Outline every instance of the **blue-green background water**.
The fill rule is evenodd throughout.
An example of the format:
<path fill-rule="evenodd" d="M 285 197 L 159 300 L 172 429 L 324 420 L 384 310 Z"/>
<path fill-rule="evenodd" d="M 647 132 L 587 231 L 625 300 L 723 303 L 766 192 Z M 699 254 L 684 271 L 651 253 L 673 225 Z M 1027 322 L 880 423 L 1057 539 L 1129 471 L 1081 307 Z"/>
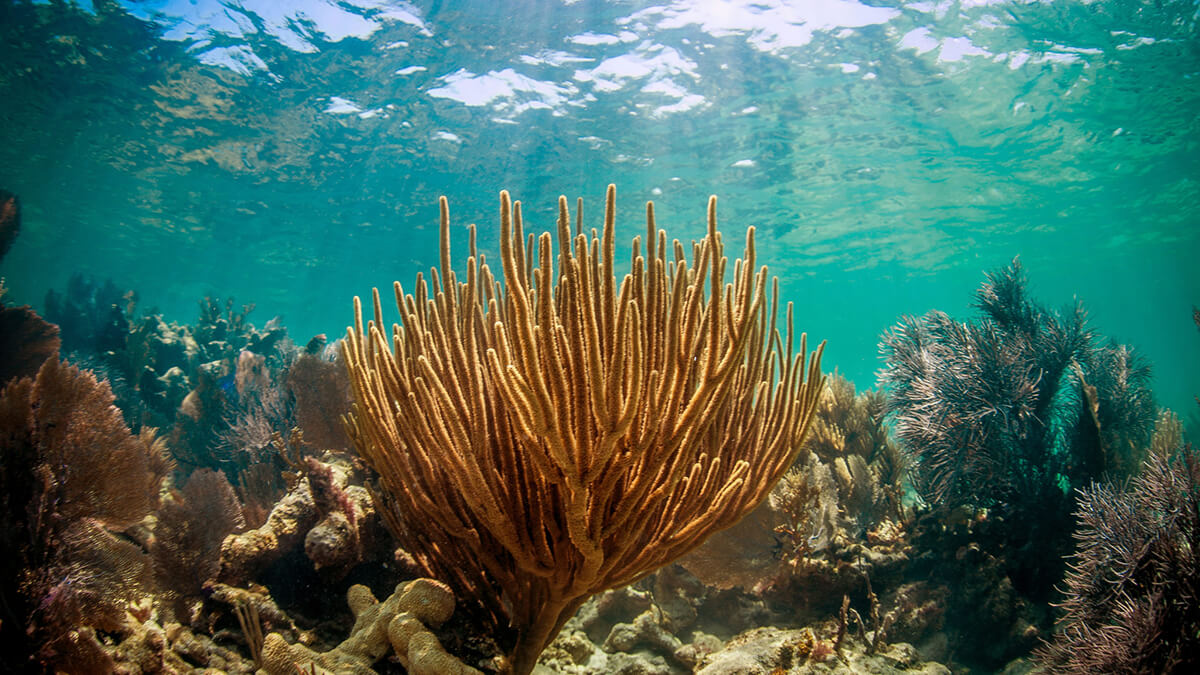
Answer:
<path fill-rule="evenodd" d="M 318 332 L 338 336 L 350 318 L 350 297 L 398 279 L 405 283 L 437 261 L 437 196 L 449 196 L 458 252 L 465 250 L 466 223 L 477 222 L 485 251 L 495 251 L 497 192 L 505 187 L 525 203 L 528 224 L 549 229 L 557 195 L 584 196 L 589 224 L 598 224 L 605 184 L 618 184 L 619 241 L 643 232 L 643 201 L 656 201 L 660 226 L 683 241 L 703 235 L 705 198 L 720 195 L 720 226 L 734 244 L 747 224 L 758 227 L 758 257 L 781 277 L 783 298 L 797 303 L 797 327 L 830 342 L 825 361 L 865 388 L 875 381 L 878 336 L 902 314 L 941 309 L 964 320 L 983 273 L 1021 256 L 1035 297 L 1054 307 L 1083 299 L 1098 331 L 1135 346 L 1153 362 L 1159 402 L 1189 415 L 1200 390 L 1200 341 L 1190 311 L 1200 300 L 1200 24 L 1196 0 L 1051 2 L 849 0 L 669 2 L 469 2 L 160 0 L 87 4 L 0 3 L 0 186 L 21 195 L 24 229 L 1 268 L 12 301 L 41 306 L 45 293 L 79 271 L 139 291 L 142 306 L 189 323 L 206 293 L 256 303 L 255 323 L 280 315 L 298 343 Z"/>

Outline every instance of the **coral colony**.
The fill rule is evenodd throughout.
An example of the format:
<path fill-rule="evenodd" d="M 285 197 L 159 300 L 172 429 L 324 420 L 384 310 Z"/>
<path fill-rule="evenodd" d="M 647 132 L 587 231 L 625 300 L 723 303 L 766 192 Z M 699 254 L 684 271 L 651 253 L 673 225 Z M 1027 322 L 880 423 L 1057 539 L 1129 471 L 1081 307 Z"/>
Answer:
<path fill-rule="evenodd" d="M 555 233 L 526 234 L 520 203 L 500 194 L 499 264 L 477 251 L 473 227 L 465 261 L 451 257 L 449 205 L 441 200 L 441 263 L 408 289 L 394 284 L 395 324 L 376 290 L 365 318 L 359 299 L 345 339 L 294 344 L 277 319 L 258 329 L 233 299 L 203 298 L 193 325 L 171 323 L 138 307 L 136 293 L 80 276 L 46 298 L 44 314 L 0 303 L 0 499 L 4 502 L 0 653 L 12 671 L 91 673 L 561 673 L 935 673 L 1043 668 L 1048 672 L 1195 672 L 1200 666 L 1200 463 L 1173 413 L 1155 408 L 1147 367 L 1133 350 L 1090 329 L 1082 304 L 1055 312 L 1030 299 L 1020 262 L 988 274 L 976 295 L 980 317 L 961 322 L 939 312 L 903 318 L 882 336 L 881 390 L 867 391 L 819 369 L 824 343 L 810 352 L 766 268 L 756 262 L 753 227 L 731 265 L 710 199 L 704 239 L 669 243 L 649 204 L 626 271 L 618 274 L 615 190 L 610 186 L 598 230 L 560 198 Z M 17 196 L 0 191 L 0 257 L 20 232 Z"/>

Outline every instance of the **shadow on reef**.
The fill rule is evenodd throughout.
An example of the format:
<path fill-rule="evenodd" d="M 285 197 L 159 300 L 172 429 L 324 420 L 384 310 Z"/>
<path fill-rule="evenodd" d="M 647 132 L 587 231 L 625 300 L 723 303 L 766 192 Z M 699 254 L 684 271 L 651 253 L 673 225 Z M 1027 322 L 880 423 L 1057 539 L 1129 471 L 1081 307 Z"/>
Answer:
<path fill-rule="evenodd" d="M 596 323 L 555 324 L 562 353 L 528 353 L 556 305 L 510 298 L 472 254 L 462 285 L 447 262 L 400 302 L 405 326 L 384 346 L 379 308 L 340 351 L 319 337 L 298 348 L 277 320 L 258 330 L 231 300 L 203 299 L 194 325 L 171 323 L 137 308 L 135 294 L 79 277 L 46 299 L 48 322 L 26 307 L 0 305 L 0 344 L 5 350 L 0 415 L 0 542 L 10 554 L 0 561 L 0 672 L 155 673 L 504 673 L 772 675 L 808 673 L 1085 672 L 1189 672 L 1197 667 L 1200 465 L 1171 412 L 1154 413 L 1146 369 L 1131 351 L 1090 331 L 1080 307 L 1053 313 L 1028 299 L 1019 264 L 993 272 L 978 293 L 981 318 L 961 324 L 940 313 L 905 319 L 883 338 L 885 392 L 859 391 L 841 376 L 823 377 L 770 323 L 764 271 L 735 262 L 740 286 L 707 315 L 713 292 L 662 276 L 667 251 L 687 262 L 683 245 L 669 249 L 650 212 L 646 253 L 660 272 L 641 270 L 645 304 L 618 313 L 618 283 L 581 290 L 564 274 L 565 293 L 594 300 L 613 293 L 612 311 L 577 306 L 563 321 L 590 314 Z M 617 496 L 676 495 L 656 507 L 629 511 L 593 531 L 563 519 L 573 492 L 554 488 L 590 451 L 546 452 L 547 420 L 566 423 L 613 460 L 591 468 Z M 604 552 L 628 567 L 608 586 L 588 576 L 555 601 L 555 624 L 530 638 L 530 623 L 559 561 L 585 570 L 583 549 L 612 541 Z M 747 377 L 713 411 L 685 400 L 727 368 L 791 386 L 771 415 L 758 419 Z M 538 257 L 523 248 L 519 203 L 506 207 L 505 285 L 539 287 L 551 259 L 548 235 Z M 727 443 L 743 449 L 773 434 L 785 439 L 769 472 L 751 475 L 750 461 L 706 464 Z M 640 389 L 673 380 L 677 430 L 653 415 L 627 416 Z M 578 216 L 571 263 L 603 280 L 606 236 L 584 234 Z M 538 525 L 507 539 L 479 485 Z M 606 357 L 630 371 L 644 358 L 664 368 L 611 386 L 599 377 Z M 742 341 L 757 345 L 749 358 L 668 359 Z M 10 243 L 19 225 L 19 202 L 0 192 L 0 245 Z M 597 342 L 558 365 L 592 371 L 553 378 L 530 366 Z M 721 254 L 710 239 L 692 246 L 695 279 Z M 466 449 L 490 452 L 497 479 L 474 475 Z M 634 451 L 655 436 L 673 450 L 643 465 Z M 485 322 L 467 300 L 485 298 L 503 321 Z M 464 344 L 499 347 L 467 368 Z M 644 484 L 621 471 L 630 466 L 673 481 Z M 758 492 L 729 507 L 740 481 L 751 481 Z M 633 434 L 606 446 L 605 424 Z M 687 329 L 670 348 L 659 340 L 678 324 Z M 478 435 L 457 415 L 484 413 Z M 540 395 L 570 399 L 535 413 Z M 697 419 L 725 420 L 699 431 L 688 425 Z M 512 654 L 523 638 L 529 647 L 517 664 Z M 487 390 L 494 400 L 456 398 Z M 560 235 L 571 231 L 563 201 Z M 390 428 L 408 434 L 388 446 Z"/>

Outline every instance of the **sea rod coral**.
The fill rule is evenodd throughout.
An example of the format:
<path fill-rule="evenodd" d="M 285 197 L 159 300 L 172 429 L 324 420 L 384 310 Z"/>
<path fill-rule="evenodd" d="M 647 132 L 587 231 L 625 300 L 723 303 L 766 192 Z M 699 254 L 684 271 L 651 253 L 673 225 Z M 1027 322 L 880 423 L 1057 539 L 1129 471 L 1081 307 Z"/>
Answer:
<path fill-rule="evenodd" d="M 419 274 L 413 295 L 393 285 L 402 323 L 385 330 L 378 290 L 374 295 L 374 318 L 364 326 L 360 301 L 343 350 L 356 401 L 347 423 L 355 447 L 380 475 L 376 501 L 390 528 L 430 575 L 448 583 L 465 602 L 476 599 L 497 627 L 516 631 L 507 641 L 507 671 L 528 674 L 543 649 L 589 596 L 636 580 L 700 545 L 711 533 L 732 525 L 761 502 L 800 450 L 824 382 L 818 368 L 823 344 L 808 358 L 804 335 L 794 355 L 790 304 L 783 337 L 777 325 L 777 286 L 768 293 L 766 267 L 755 268 L 753 229 L 748 230 L 744 257 L 733 264 L 733 283 L 724 283 L 727 262 L 716 224 L 716 199 L 709 199 L 707 236 L 687 249 L 676 240 L 670 249 L 648 203 L 646 249 L 634 238 L 631 270 L 619 284 L 615 274 L 615 187 L 608 187 L 602 233 L 584 234 L 578 211 L 573 235 L 566 198 L 559 199 L 557 248 L 549 232 L 525 241 L 520 204 L 501 192 L 501 284 L 471 242 L 464 284 L 451 266 L 448 203 L 441 199 L 441 265 L 428 284 Z"/>

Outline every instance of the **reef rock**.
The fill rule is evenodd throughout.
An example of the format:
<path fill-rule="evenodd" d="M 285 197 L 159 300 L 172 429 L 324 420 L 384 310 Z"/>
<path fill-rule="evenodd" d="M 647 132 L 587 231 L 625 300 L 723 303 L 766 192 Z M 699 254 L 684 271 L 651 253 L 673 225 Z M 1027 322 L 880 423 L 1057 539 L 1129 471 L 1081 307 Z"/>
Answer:
<path fill-rule="evenodd" d="M 916 649 L 905 643 L 888 644 L 875 653 L 870 653 L 865 643 L 859 640 L 845 640 L 840 650 L 835 651 L 831 641 L 819 639 L 812 629 L 783 629 L 775 627 L 763 627 L 742 633 L 728 642 L 724 648 L 706 658 L 695 672 L 699 675 L 768 675 L 779 672 L 792 674 L 829 673 L 849 675 L 864 673 L 887 675 L 903 673 L 920 673 L 928 675 L 948 675 L 951 671 L 943 665 L 931 662 L 922 662 Z"/>

